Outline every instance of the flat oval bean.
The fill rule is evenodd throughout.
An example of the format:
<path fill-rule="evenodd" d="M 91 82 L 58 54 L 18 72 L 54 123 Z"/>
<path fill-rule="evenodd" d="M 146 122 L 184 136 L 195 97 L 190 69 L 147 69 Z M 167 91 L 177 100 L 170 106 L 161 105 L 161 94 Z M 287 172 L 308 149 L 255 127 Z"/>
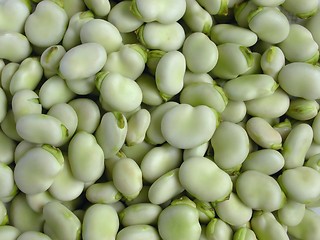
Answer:
<path fill-rule="evenodd" d="M 183 45 L 182 52 L 186 59 L 186 64 L 189 70 L 195 73 L 206 73 L 212 70 L 217 63 L 218 59 L 218 49 L 214 42 L 212 42 L 204 33 L 196 32 L 198 33 L 193 33 L 186 38 Z"/>
<path fill-rule="evenodd" d="M 75 97 L 75 93 L 70 90 L 64 80 L 58 76 L 53 76 L 46 80 L 46 82 L 40 87 L 39 94 L 39 99 L 42 106 L 47 109 L 51 108 L 54 105 L 60 103 L 65 103 L 69 101 Z"/>
<path fill-rule="evenodd" d="M 102 72 L 97 76 L 96 83 L 101 95 L 101 101 L 105 103 L 109 106 L 110 110 L 122 112 L 127 112 L 134 111 L 141 104 L 142 100 L 142 93 L 140 88 L 138 84 L 132 79 L 126 77 L 118 73 L 114 72 Z"/>
<path fill-rule="evenodd" d="M 233 43 L 224 43 L 217 46 L 218 53 L 218 57 L 217 62 L 215 66 L 211 72 L 213 75 L 223 79 L 231 79 L 235 78 L 249 70 L 249 69 L 253 64 L 253 56 L 251 51 L 246 47 Z"/>
<path fill-rule="evenodd" d="M 119 49 L 122 44 L 122 38 L 119 31 L 114 25 L 107 21 L 102 19 L 93 19 L 83 24 L 80 30 L 80 38 L 82 43 L 97 43 L 104 47 L 104 48 L 108 54 L 115 51 L 119 50 Z"/>
<path fill-rule="evenodd" d="M 64 159 L 60 150 L 49 145 L 44 145 L 40 147 L 35 147 L 25 153 L 17 163 L 14 169 L 14 178 L 18 188 L 23 192 L 27 194 L 34 194 L 42 192 L 47 190 L 52 184 L 55 178 L 63 168 Z"/>
<path fill-rule="evenodd" d="M 216 213 L 220 218 L 220 219 L 229 224 L 232 226 L 239 226 L 243 225 L 251 219 L 252 215 L 252 209 L 244 204 L 235 193 L 231 193 L 229 199 L 219 202 L 214 205 L 214 208 Z"/>
<path fill-rule="evenodd" d="M 318 45 L 314 40 L 310 31 L 306 28 L 298 24 L 291 24 L 289 34 L 287 38 L 278 45 L 283 52 L 287 60 L 291 62 L 306 62 L 315 63 L 318 61 L 319 57 Z"/>
<path fill-rule="evenodd" d="M 277 150 L 282 148 L 282 138 L 280 134 L 274 129 L 272 127 L 267 121 L 262 118 L 256 117 L 252 117 L 247 121 L 246 125 L 246 129 L 248 134 L 251 139 L 259 145 L 264 148 L 269 148 Z"/>
<path fill-rule="evenodd" d="M 285 204 L 286 198 L 279 185 L 275 179 L 263 173 L 253 170 L 249 170 L 240 174 L 236 180 L 236 191 L 241 201 L 245 204 L 250 207 L 254 210 L 270 211 L 274 211 L 279 209 Z M 268 194 L 272 191 L 272 195 Z"/>
<path fill-rule="evenodd" d="M 13 161 L 14 157 L 14 152 L 17 144 L 16 144 L 14 140 L 13 140 L 4 134 L 2 130 L 0 128 L 0 162 L 2 163 L 9 164 Z"/>
<path fill-rule="evenodd" d="M 57 118 L 48 115 L 37 113 L 33 113 L 35 114 L 30 114 L 23 116 L 19 118 L 16 124 L 17 133 L 25 140 L 30 142 L 42 144 L 50 144 L 56 146 L 60 145 L 69 135 L 66 126 L 61 123 Z"/>
<path fill-rule="evenodd" d="M 122 193 L 125 198 L 129 199 L 129 200 L 134 198 L 138 195 L 141 190 L 143 185 L 142 180 L 142 173 L 139 167 L 135 161 L 129 158 L 120 158 L 116 163 L 113 168 L 112 172 L 112 176 L 113 182 L 118 191 Z"/>
<path fill-rule="evenodd" d="M 302 63 L 296 62 L 294 63 L 290 63 L 283 67 L 279 73 L 278 78 L 279 83 L 282 89 L 292 96 L 304 98 L 308 100 L 314 100 L 320 98 L 319 92 L 320 86 L 317 80 L 320 76 L 320 66 L 313 65 L 306 63 Z"/>
<path fill-rule="evenodd" d="M 277 212 L 277 216 L 279 220 L 280 223 L 287 226 L 295 226 L 299 224 L 302 220 L 304 216 L 305 212 L 305 204 L 299 203 L 295 201 L 289 199 L 285 205 L 280 209 Z"/>
<path fill-rule="evenodd" d="M 291 169 L 286 169 L 278 179 L 279 183 L 284 190 L 287 196 L 291 199 L 300 203 L 306 204 L 312 202 L 316 200 L 320 197 L 320 187 L 319 189 L 320 181 L 320 173 L 312 168 L 302 166 Z"/>
<path fill-rule="evenodd" d="M 108 21 L 114 25 L 121 33 L 128 33 L 134 31 L 140 27 L 143 23 L 143 21 L 133 14 L 131 10 L 132 1 L 122 1 L 117 4 L 111 9 L 109 14 L 108 15 Z"/>
<path fill-rule="evenodd" d="M 184 189 L 181 184 L 179 180 L 179 168 L 176 168 L 166 173 L 157 179 L 151 186 L 148 192 L 148 197 L 151 203 L 160 205 L 170 200 L 176 196 L 184 191 Z"/>
<path fill-rule="evenodd" d="M 211 202 L 220 201 L 228 197 L 231 192 L 233 184 L 228 174 L 223 171 L 211 160 L 207 158 L 203 157 L 193 157 L 182 163 L 179 169 L 179 179 L 182 185 L 188 192 L 199 200 Z"/>
<path fill-rule="evenodd" d="M 160 212 L 161 214 L 162 208 L 158 205 L 157 205 L 150 203 L 139 203 L 137 204 L 133 204 L 127 207 L 123 210 L 120 212 L 119 216 L 121 224 L 126 227 L 128 226 L 144 224 L 147 225 L 154 225 L 157 223 Z"/>
<path fill-rule="evenodd" d="M 68 21 L 68 17 L 66 13 L 63 8 L 53 1 L 44 0 L 39 3 L 36 7 L 32 14 L 26 20 L 24 28 L 26 36 L 31 43 L 36 46 L 41 47 L 48 47 L 52 45 L 58 44 L 62 39 L 67 28 Z"/>
<path fill-rule="evenodd" d="M 252 74 L 250 75 L 246 75 L 235 78 L 226 82 L 223 88 L 228 98 L 235 101 L 246 101 L 259 98 L 265 97 L 273 94 L 278 87 L 278 85 L 271 76 L 264 74 Z"/>
<path fill-rule="evenodd" d="M 234 123 L 224 121 L 220 123 L 213 136 L 211 140 L 211 145 L 214 151 L 214 161 L 221 169 L 226 170 L 232 171 L 238 168 L 241 164 L 246 158 L 249 152 L 249 138 L 245 130 L 240 126 Z"/>
<path fill-rule="evenodd" d="M 126 227 L 120 230 L 117 235 L 116 240 L 125 240 L 129 238 L 133 240 L 145 239 L 154 240 L 160 240 L 160 237 L 158 231 L 153 227 L 149 225 L 145 225 L 141 224 L 143 225 L 134 225 Z"/>
<path fill-rule="evenodd" d="M 38 58 L 32 57 L 30 57 L 23 60 L 20 65 L 16 72 L 13 75 L 10 81 L 10 87 L 9 85 L 10 92 L 12 95 L 18 91 L 20 90 L 27 89 L 34 90 L 39 83 L 43 75 L 43 70 L 41 66 L 40 61 Z"/>
<path fill-rule="evenodd" d="M 32 50 L 31 46 L 27 38 L 23 35 L 19 33 L 15 32 L 1 32 L 0 35 L 0 58 L 8 60 L 12 62 L 20 62 L 29 56 Z"/>
<path fill-rule="evenodd" d="M 69 80 L 73 80 L 85 78 L 89 77 L 95 74 L 101 70 L 106 61 L 107 57 L 105 50 L 100 44 L 96 43 L 84 43 L 68 50 L 62 58 L 59 65 L 59 69 L 61 76 L 65 79 Z"/>
<path fill-rule="evenodd" d="M 88 208 L 88 209 L 85 213 L 83 221 L 82 232 L 82 238 L 85 240 L 95 239 L 99 240 L 106 239 L 115 239 L 117 232 L 119 228 L 119 221 L 117 213 L 111 206 L 102 204 L 95 204 Z"/>
<path fill-rule="evenodd" d="M 226 43 L 233 43 L 238 44 L 245 47 L 250 47 L 254 45 L 257 41 L 258 39 L 257 35 L 253 32 L 246 28 L 244 28 L 230 24 L 217 24 L 213 26 L 212 27 L 210 33 L 210 38 L 218 45 Z"/>
<path fill-rule="evenodd" d="M 185 37 L 185 33 L 183 28 L 180 24 L 176 22 L 168 24 L 163 24 L 156 22 L 150 22 L 143 25 L 137 30 L 138 40 L 149 49 L 157 49 L 162 50 L 168 52 L 177 50 L 182 47 Z"/>
<path fill-rule="evenodd" d="M 275 218 L 270 212 L 260 213 L 262 212 L 257 212 L 252 218 L 250 222 L 253 230 L 255 233 L 258 239 L 265 240 L 273 239 L 273 238 L 281 240 L 289 240 L 289 238 L 286 232 L 282 226 Z"/>
<path fill-rule="evenodd" d="M 276 7 L 259 7 L 258 9 L 250 13 L 248 17 L 248 25 L 251 30 L 256 33 L 258 37 L 262 40 L 272 44 L 276 44 L 282 42 L 288 37 L 290 29 L 290 25 L 288 20 L 284 14 Z"/>
<path fill-rule="evenodd" d="M 151 118 L 150 113 L 145 109 L 140 109 L 128 119 L 128 131 L 126 137 L 126 141 L 127 145 L 134 145 L 142 142 L 145 138 L 146 132 L 150 124 Z"/>
<path fill-rule="evenodd" d="M 289 108 L 290 104 L 290 99 L 287 93 L 280 88 L 277 88 L 273 94 L 263 97 L 254 99 L 247 101 L 245 101 L 245 105 L 247 110 L 247 113 L 251 115 L 256 117 L 267 118 L 276 118 L 281 116 L 285 114 Z"/>
<path fill-rule="evenodd" d="M 144 180 L 148 181 L 148 182 L 152 183 L 161 176 L 166 173 L 173 169 L 178 168 L 182 161 L 182 153 L 181 149 L 176 148 L 165 143 L 161 146 L 153 148 L 147 153 L 146 153 L 141 162 L 140 166 Z"/>
<path fill-rule="evenodd" d="M 168 143 L 175 147 L 183 149 L 189 149 L 200 145 L 210 140 L 212 136 L 216 129 L 217 123 L 217 117 L 215 112 L 210 108 L 206 106 L 202 105 L 194 107 L 188 104 L 180 104 L 167 111 L 164 115 L 161 121 L 161 131 L 164 138 Z M 179 118 L 184 115 L 183 119 Z"/>
<path fill-rule="evenodd" d="M 127 121 L 123 114 L 116 112 L 108 112 L 103 115 L 100 123 L 95 133 L 95 136 L 99 145 L 100 145 L 102 149 L 104 154 L 104 158 L 108 158 L 113 156 L 120 150 L 124 143 L 127 132 Z"/>
<path fill-rule="evenodd" d="M 101 183 L 96 183 L 89 186 L 86 191 L 86 198 L 92 203 L 97 203 L 110 204 L 118 202 L 122 197 L 122 194 L 117 190 L 112 181 Z"/>
<path fill-rule="evenodd" d="M 92 100 L 88 98 L 79 98 L 71 100 L 68 104 L 75 110 L 78 120 L 77 131 L 85 131 L 92 134 L 95 131 L 99 124 L 101 114 L 98 105 Z M 88 119 L 87 116 L 91 116 Z"/>
<path fill-rule="evenodd" d="M 56 201 L 53 201 L 46 204 L 43 209 L 43 217 L 45 221 L 44 228 L 44 233 L 53 239 L 80 239 L 81 224 L 79 219 L 66 207 L 63 204 Z"/>
<path fill-rule="evenodd" d="M 156 21 L 164 24 L 168 24 L 176 22 L 184 15 L 186 8 L 186 2 L 183 0 L 178 0 L 173 3 L 173 2 L 169 0 L 165 0 L 160 2 L 155 0 L 141 1 L 143 0 L 133 0 L 131 7 L 131 11 L 137 16 L 145 22 L 149 22 Z"/>
<path fill-rule="evenodd" d="M 177 51 L 171 51 L 164 54 L 161 58 L 156 68 L 155 77 L 157 87 L 160 92 L 160 94 L 165 101 L 177 94 L 182 90 L 183 86 L 183 80 L 184 74 L 186 70 L 186 58 L 181 52 Z"/>
<path fill-rule="evenodd" d="M 104 156 L 102 148 L 98 144 L 96 139 L 93 135 L 83 131 L 76 133 L 72 138 L 68 146 L 68 153 L 70 166 L 72 174 L 75 178 L 81 181 L 86 182 L 93 182 L 100 178 L 103 173 L 104 169 Z"/>
<path fill-rule="evenodd" d="M 308 125 L 304 123 L 302 123 L 297 125 L 291 130 L 283 144 L 283 148 L 281 152 L 285 160 L 285 163 L 284 168 L 288 169 L 293 168 L 295 168 L 303 165 L 305 158 L 307 152 L 312 142 L 313 137 L 313 133 L 312 128 Z"/>
<path fill-rule="evenodd" d="M 40 212 L 36 212 L 31 208 L 26 200 L 26 196 L 24 194 L 20 193 L 13 198 L 13 199 L 8 210 L 9 213 L 10 225 L 13 226 L 18 229 L 22 232 L 29 231 L 42 231 L 43 224 L 44 220 L 42 215 Z"/>
<path fill-rule="evenodd" d="M 274 174 L 281 170 L 283 168 L 285 161 L 281 153 L 276 150 L 272 149 L 262 149 L 257 151 L 249 153 L 247 157 L 243 163 L 240 169 L 244 171 L 249 170 L 254 170 L 270 175 Z"/>
<path fill-rule="evenodd" d="M 201 232 L 201 227 L 199 221 L 198 223 L 199 214 L 196 208 L 185 204 L 181 204 L 177 205 L 171 205 L 166 208 L 160 213 L 158 223 L 158 227 L 159 233 L 162 238 L 166 240 L 188 240 L 199 239 Z"/>
<path fill-rule="evenodd" d="M 103 68 L 103 71 L 112 72 L 118 73 L 130 79 L 135 80 L 142 74 L 145 68 L 145 64 L 147 60 L 147 51 L 145 47 L 139 44 L 126 44 L 120 47 L 119 51 L 115 52 L 111 52 L 108 56 L 108 58 Z M 133 70 L 132 67 L 134 64 L 135 68 Z"/>

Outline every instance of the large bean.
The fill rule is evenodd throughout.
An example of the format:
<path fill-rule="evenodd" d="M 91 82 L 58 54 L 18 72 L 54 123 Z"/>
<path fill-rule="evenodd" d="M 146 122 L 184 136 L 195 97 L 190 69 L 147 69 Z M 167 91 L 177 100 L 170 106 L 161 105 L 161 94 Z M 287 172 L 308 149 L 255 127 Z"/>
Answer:
<path fill-rule="evenodd" d="M 206 73 L 212 70 L 217 63 L 218 59 L 218 51 L 217 47 L 214 42 L 213 42 L 203 33 L 193 33 L 186 38 L 183 45 L 182 52 L 186 59 L 186 64 L 189 70 L 195 73 Z"/>
<path fill-rule="evenodd" d="M 211 160 L 207 158 L 203 157 L 193 157 L 182 163 L 179 169 L 179 179 L 182 185 L 188 192 L 199 200 L 211 202 L 220 201 L 228 197 L 232 190 L 233 185 L 231 179 L 228 174 L 223 171 Z"/>
<path fill-rule="evenodd" d="M 179 20 L 184 15 L 186 8 L 186 4 L 185 0 L 178 0 L 173 2 L 169 0 L 165 0 L 160 2 L 155 0 L 147 0 L 149 1 L 141 0 L 133 0 L 131 7 L 131 11 L 137 16 L 145 22 L 149 22 L 156 21 L 165 24 L 173 23 Z"/>
<path fill-rule="evenodd" d="M 42 192 L 47 190 L 53 183 L 55 178 L 63 168 L 64 158 L 60 150 L 49 145 L 44 145 L 40 147 L 35 147 L 30 150 L 23 155 L 16 165 L 14 169 L 14 176 L 15 182 L 21 191 L 27 194 L 34 194 Z"/>
<path fill-rule="evenodd" d="M 304 204 L 311 203 L 316 200 L 320 197 L 320 173 L 314 169 L 307 167 L 303 166 L 301 167 L 297 167 L 292 169 L 288 169 L 283 172 L 279 177 L 278 181 L 281 186 L 288 197 L 293 200 Z"/>
<path fill-rule="evenodd" d="M 307 63 L 297 62 L 293 62 L 295 63 L 290 63 L 283 67 L 280 71 L 278 77 L 278 81 L 282 89 L 292 96 L 304 98 L 308 100 L 315 100 L 320 98 L 320 84 L 318 80 L 320 76 L 320 67 L 316 65 L 312 65 Z"/>
<path fill-rule="evenodd" d="M 124 143 L 127 132 L 127 121 L 123 114 L 116 112 L 108 112 L 103 115 L 100 123 L 95 133 L 95 136 L 99 145 L 100 145 L 102 149 L 104 154 L 104 158 L 108 158 L 112 157 L 120 150 Z"/>
<path fill-rule="evenodd" d="M 283 227 L 275 218 L 272 213 L 268 212 L 260 213 L 262 212 L 257 212 L 250 221 L 252 228 L 256 235 L 259 240 L 267 240 L 274 239 L 285 240 L 289 240 L 289 238 L 286 232 Z"/>
<path fill-rule="evenodd" d="M 214 110 L 206 106 L 202 105 L 196 107 L 186 104 L 180 104 L 167 111 L 164 115 L 161 122 L 161 131 L 164 138 L 168 143 L 175 147 L 183 149 L 189 149 L 200 145 L 210 140 L 216 128 L 217 124 L 217 116 Z M 181 120 L 180 116 L 185 116 Z"/>
<path fill-rule="evenodd" d="M 23 35 L 19 33 L 15 32 L 1 32 L 0 35 L 0 58 L 8 60 L 12 62 L 20 62 L 29 56 L 32 50 L 31 46 L 27 38 Z"/>
<path fill-rule="evenodd" d="M 84 43 L 68 50 L 62 58 L 60 62 L 59 69 L 61 76 L 65 79 L 69 80 L 73 80 L 85 78 L 89 77 L 95 74 L 100 71 L 106 62 L 107 56 L 105 49 L 101 45 L 97 43 Z"/>
<path fill-rule="evenodd" d="M 143 176 L 145 180 L 152 183 L 161 176 L 166 173 L 173 169 L 178 168 L 182 161 L 182 153 L 181 149 L 173 147 L 168 144 L 163 144 L 162 146 L 156 147 L 152 149 L 147 153 L 146 153 L 141 162 L 140 166 Z"/>
<path fill-rule="evenodd" d="M 303 165 L 307 151 L 311 145 L 313 138 L 313 133 L 312 128 L 308 125 L 304 123 L 302 123 L 297 125 L 291 130 L 283 144 L 283 148 L 281 152 L 285 160 L 285 168 L 295 168 Z"/>
<path fill-rule="evenodd" d="M 129 200 L 134 198 L 139 194 L 141 190 L 143 185 L 142 180 L 142 174 L 141 170 L 135 161 L 129 158 L 120 158 L 115 164 L 112 171 L 112 180 L 113 178 L 114 185 L 118 190 L 120 192 L 124 195 L 123 196 Z"/>
<path fill-rule="evenodd" d="M 241 201 L 251 208 L 255 210 L 270 211 L 274 211 L 279 209 L 285 204 L 286 198 L 279 185 L 275 179 L 263 173 L 253 170 L 249 170 L 240 174 L 236 180 L 236 191 Z M 269 193 L 272 192 L 272 195 Z"/>
<path fill-rule="evenodd" d="M 119 219 L 117 213 L 111 206 L 102 204 L 95 204 L 90 207 L 86 211 L 84 216 L 82 230 L 82 238 L 85 240 L 89 240 L 94 239 L 99 240 L 106 239 L 115 240 L 117 232 L 119 228 Z"/>
<path fill-rule="evenodd" d="M 181 52 L 177 51 L 172 51 L 163 55 L 160 60 L 156 68 L 155 77 L 157 87 L 163 99 L 167 100 L 177 94 L 182 90 L 183 86 L 183 80 L 186 69 L 186 61 L 185 57 Z"/>
<path fill-rule="evenodd" d="M 44 0 L 39 3 L 34 11 L 27 19 L 25 23 L 25 33 L 29 41 L 34 45 L 40 47 L 48 47 L 52 45 L 58 44 L 62 39 L 67 28 L 68 21 L 68 17 L 66 13 L 62 7 L 54 1 Z"/>
<path fill-rule="evenodd" d="M 68 153 L 70 166 L 72 174 L 75 178 L 81 181 L 86 182 L 93 182 L 100 178 L 103 173 L 104 169 L 104 156 L 102 148 L 98 144 L 96 139 L 93 135 L 83 131 L 82 131 L 75 134 L 71 140 L 68 147 Z"/>
<path fill-rule="evenodd" d="M 197 209 L 191 206 L 184 204 L 177 205 L 171 205 L 166 208 L 160 213 L 158 223 L 158 228 L 160 236 L 165 240 L 192 240 L 199 239 L 201 232 L 201 228 L 200 224 L 198 220 L 199 216 Z"/>
<path fill-rule="evenodd" d="M 249 75 L 244 75 L 233 79 L 226 82 L 223 88 L 228 98 L 232 100 L 239 101 L 246 101 L 260 98 L 268 96 L 274 93 L 278 86 L 278 85 L 271 76 L 263 74 L 253 74 Z"/>
<path fill-rule="evenodd" d="M 62 203 L 55 201 L 53 201 L 46 204 L 43 209 L 43 217 L 45 221 L 44 228 L 44 233 L 53 239 L 59 240 L 70 239 L 79 239 L 81 232 L 81 223 L 79 219 L 66 207 Z"/>
<path fill-rule="evenodd" d="M 249 152 L 249 138 L 245 130 L 240 126 L 234 123 L 223 121 L 218 127 L 212 137 L 211 142 L 214 152 L 214 161 L 221 169 L 226 170 L 232 171 L 238 169 L 245 160 Z"/>

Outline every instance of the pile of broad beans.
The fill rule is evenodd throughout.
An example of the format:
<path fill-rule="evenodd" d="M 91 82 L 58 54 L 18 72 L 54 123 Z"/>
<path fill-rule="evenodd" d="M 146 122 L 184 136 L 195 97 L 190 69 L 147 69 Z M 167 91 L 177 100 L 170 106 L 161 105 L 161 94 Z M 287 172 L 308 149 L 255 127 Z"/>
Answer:
<path fill-rule="evenodd" d="M 320 217 L 312 209 L 320 206 L 320 75 L 319 56 L 320 34 L 320 13 L 317 0 L 135 0 L 129 1 L 95 0 L 0 0 L 0 240 L 7 240 L 272 240 L 320 240 Z"/>

